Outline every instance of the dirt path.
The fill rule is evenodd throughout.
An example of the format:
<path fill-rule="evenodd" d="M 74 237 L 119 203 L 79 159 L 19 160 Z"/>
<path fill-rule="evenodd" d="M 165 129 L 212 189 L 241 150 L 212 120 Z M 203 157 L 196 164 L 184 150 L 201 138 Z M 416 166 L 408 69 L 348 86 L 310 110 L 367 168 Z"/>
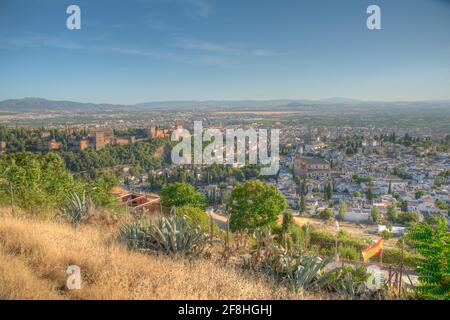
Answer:
<path fill-rule="evenodd" d="M 372 234 L 368 232 L 373 230 L 377 227 L 374 225 L 368 225 L 351 222 L 339 221 L 339 225 L 341 230 L 343 230 L 353 237 L 360 238 L 375 240 L 380 237 L 376 234 Z M 328 232 L 334 235 L 336 234 L 336 226 L 334 220 L 328 221 L 314 218 L 304 217 L 294 217 L 294 222 L 299 225 L 309 224 L 319 230 Z M 385 247 L 395 247 L 397 242 L 397 238 L 393 238 L 385 241 Z"/>
<path fill-rule="evenodd" d="M 211 211 L 207 211 L 207 214 L 211 216 L 213 220 L 222 230 L 226 230 L 228 221 L 228 217 L 223 215 L 218 214 Z"/>

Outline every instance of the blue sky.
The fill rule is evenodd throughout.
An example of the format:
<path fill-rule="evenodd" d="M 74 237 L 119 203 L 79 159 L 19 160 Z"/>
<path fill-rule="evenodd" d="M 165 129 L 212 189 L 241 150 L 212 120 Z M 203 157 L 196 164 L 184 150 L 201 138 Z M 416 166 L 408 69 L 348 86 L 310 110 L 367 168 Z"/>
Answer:
<path fill-rule="evenodd" d="M 38 97 L 88 102 L 135 103 L 146 101 L 174 100 L 289 99 L 316 99 L 339 96 L 371 100 L 417 100 L 450 98 L 450 0 L 370 0 L 321 1 L 281 0 L 139 0 L 117 1 L 95 0 L 0 0 L 0 100 L 13 98 Z M 369 31 L 366 26 L 366 9 L 371 3 L 381 7 L 382 30 Z M 81 7 L 82 30 L 68 30 L 66 26 L 66 9 L 72 3 Z"/>

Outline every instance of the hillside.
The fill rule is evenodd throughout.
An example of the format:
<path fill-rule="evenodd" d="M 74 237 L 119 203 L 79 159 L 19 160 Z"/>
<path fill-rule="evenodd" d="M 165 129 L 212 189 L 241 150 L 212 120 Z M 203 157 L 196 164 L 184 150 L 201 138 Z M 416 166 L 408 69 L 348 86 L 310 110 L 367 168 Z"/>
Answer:
<path fill-rule="evenodd" d="M 311 298 L 300 295 L 291 295 L 280 289 L 274 289 L 273 283 L 242 272 L 241 270 L 226 266 L 213 260 L 198 259 L 190 261 L 186 259 L 143 254 L 129 251 L 117 239 L 116 232 L 88 225 L 84 225 L 74 228 L 64 223 L 44 221 L 25 218 L 15 218 L 0 212 L 0 299 L 287 299 L 298 299 Z M 77 265 L 81 268 L 82 282 L 80 290 L 68 290 L 65 285 L 67 278 L 66 270 L 69 265 Z"/>

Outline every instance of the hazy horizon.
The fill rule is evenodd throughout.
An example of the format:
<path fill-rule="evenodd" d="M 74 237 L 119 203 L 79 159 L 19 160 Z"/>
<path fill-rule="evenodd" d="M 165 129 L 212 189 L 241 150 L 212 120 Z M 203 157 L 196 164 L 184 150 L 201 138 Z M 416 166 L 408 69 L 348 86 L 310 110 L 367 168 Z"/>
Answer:
<path fill-rule="evenodd" d="M 0 103 L 8 101 L 42 100 L 53 102 L 68 102 L 84 104 L 109 105 L 117 105 L 132 106 L 146 104 L 169 103 L 206 103 L 210 102 L 214 103 L 229 102 L 251 102 L 255 103 L 260 102 L 309 102 L 318 103 L 322 102 L 325 104 L 352 104 L 363 103 L 361 104 L 370 103 L 401 103 L 442 102 L 446 103 L 450 102 L 450 98 L 446 99 L 411 100 L 362 100 L 349 97 L 328 97 L 316 99 L 300 98 L 294 98 L 290 99 L 286 98 L 264 99 L 220 99 L 176 100 L 153 100 L 141 101 L 133 103 L 117 103 L 113 101 L 98 101 L 100 102 L 64 99 L 54 99 L 43 97 L 24 97 L 22 98 L 11 98 L 0 100 Z"/>

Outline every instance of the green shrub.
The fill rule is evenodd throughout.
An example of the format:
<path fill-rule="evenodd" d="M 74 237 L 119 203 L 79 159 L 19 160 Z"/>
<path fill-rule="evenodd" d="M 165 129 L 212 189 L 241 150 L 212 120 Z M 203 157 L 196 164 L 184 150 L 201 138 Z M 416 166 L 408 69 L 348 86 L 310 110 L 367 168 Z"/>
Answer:
<path fill-rule="evenodd" d="M 399 265 L 401 261 L 401 249 L 395 248 L 385 248 L 383 251 L 383 263 L 390 264 L 394 264 Z M 413 254 L 405 250 L 404 253 L 404 265 L 408 267 L 415 268 L 416 268 L 418 261 L 419 256 L 415 254 Z"/>
<path fill-rule="evenodd" d="M 415 249 L 420 253 L 422 257 L 418 259 L 417 268 L 417 272 L 419 276 L 420 285 L 418 287 L 418 291 L 421 297 L 434 300 L 439 299 L 446 300 L 450 300 L 450 234 L 448 231 L 448 224 L 446 218 L 432 219 L 431 221 L 416 225 L 409 230 L 408 237 Z"/>
<path fill-rule="evenodd" d="M 354 247 L 349 246 L 349 247 L 342 245 L 340 245 L 339 248 L 339 257 L 344 259 L 355 260 L 359 260 L 360 255 L 361 255 L 359 251 Z"/>
<path fill-rule="evenodd" d="M 286 210 L 282 213 L 282 232 L 283 234 L 288 232 L 291 227 L 294 224 L 293 217 L 292 213 Z"/>
<path fill-rule="evenodd" d="M 404 225 L 408 225 L 412 223 L 415 223 L 419 221 L 419 213 L 415 212 L 402 212 L 398 214 L 397 222 Z"/>
<path fill-rule="evenodd" d="M 180 207 L 175 210 L 177 216 L 181 217 L 186 216 L 191 225 L 194 226 L 198 225 L 204 232 L 210 232 L 212 227 L 213 234 L 217 235 L 220 231 L 220 230 L 216 223 L 212 222 L 211 219 L 202 209 L 190 206 L 189 205 Z"/>
<path fill-rule="evenodd" d="M 347 213 L 348 208 L 346 204 L 347 203 L 341 202 L 339 205 L 339 213 L 338 215 L 340 220 L 344 220 L 345 217 Z"/>
<path fill-rule="evenodd" d="M 310 227 L 307 225 L 299 226 L 294 224 L 290 227 L 289 231 L 290 239 L 292 240 L 292 244 L 298 249 L 302 252 L 307 252 L 310 245 Z"/>
<path fill-rule="evenodd" d="M 268 185 L 260 181 L 252 180 L 242 184 L 238 184 L 232 192 L 227 208 L 230 214 L 230 230 L 237 231 L 246 229 L 251 232 L 258 228 L 266 226 L 272 226 L 277 224 L 278 215 L 286 209 L 287 205 L 284 195 L 279 192 L 276 187 Z"/>
<path fill-rule="evenodd" d="M 335 254 L 335 249 L 330 247 L 331 248 L 320 248 L 319 253 L 321 257 L 334 256 Z"/>
<path fill-rule="evenodd" d="M 351 274 L 354 281 L 361 282 L 365 282 L 369 278 L 369 274 L 367 273 L 367 269 L 364 265 L 358 264 L 354 266 L 349 265 L 345 266 L 341 269 L 341 274 Z"/>
<path fill-rule="evenodd" d="M 81 185 L 66 168 L 63 160 L 58 154 L 51 152 L 44 154 L 25 152 L 3 154 L 0 160 L 0 204 L 11 205 L 11 200 L 13 200 L 14 205 L 34 214 L 39 214 L 42 210 L 58 208 L 60 204 L 66 201 L 66 198 L 70 193 L 79 192 L 83 189 Z"/>
<path fill-rule="evenodd" d="M 391 232 L 387 230 L 384 230 L 380 232 L 380 236 L 384 238 L 386 240 L 387 240 L 391 239 L 393 235 L 392 234 Z"/>
<path fill-rule="evenodd" d="M 280 225 L 274 225 L 270 226 L 270 228 L 272 233 L 277 235 L 281 235 L 282 231 L 282 226 Z"/>
<path fill-rule="evenodd" d="M 293 243 L 297 244 L 301 242 L 303 237 L 303 231 L 301 227 L 297 225 L 292 225 L 289 229 L 289 233 Z"/>
<path fill-rule="evenodd" d="M 327 220 L 331 219 L 333 216 L 333 212 L 331 208 L 326 208 L 326 209 L 322 211 L 319 213 L 319 217 L 322 219 Z"/>
<path fill-rule="evenodd" d="M 206 199 L 204 194 L 197 192 L 193 186 L 186 183 L 172 183 L 164 186 L 161 192 L 161 197 L 162 205 L 169 208 L 186 206 L 186 205 L 203 209 L 205 208 Z"/>

